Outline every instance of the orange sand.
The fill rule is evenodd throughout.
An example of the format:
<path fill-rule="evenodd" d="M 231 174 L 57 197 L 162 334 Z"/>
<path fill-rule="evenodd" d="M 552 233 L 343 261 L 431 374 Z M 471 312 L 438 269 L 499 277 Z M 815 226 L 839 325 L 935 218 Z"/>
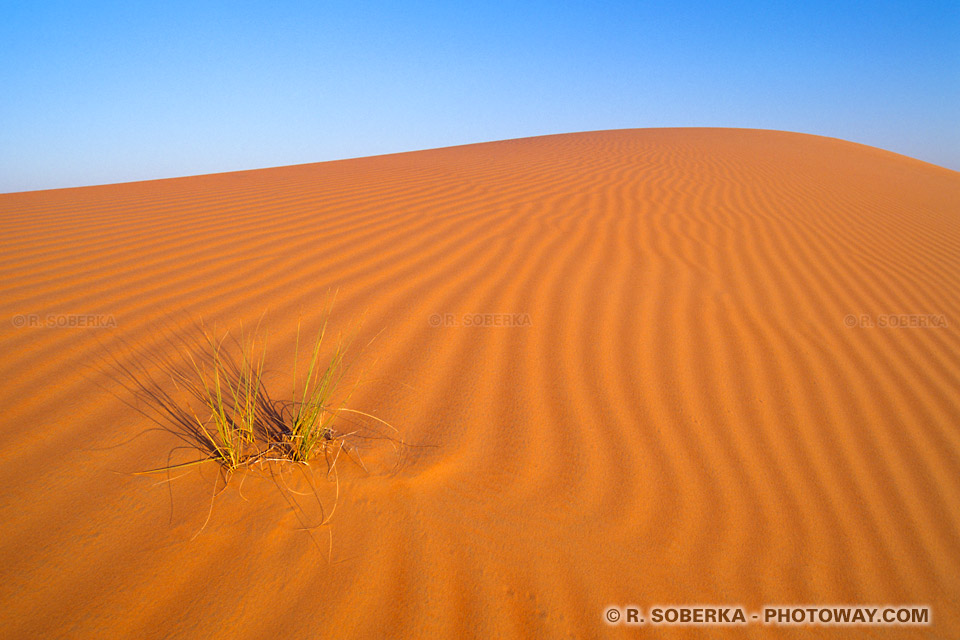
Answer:
<path fill-rule="evenodd" d="M 876 149 L 824 137 L 756 130 L 664 129 L 569 134 L 255 171 L 0 196 L 0 636 L 5 638 L 636 637 L 642 633 L 604 626 L 601 614 L 609 604 L 775 604 L 908 603 L 933 607 L 933 628 L 660 629 L 661 636 L 954 637 L 960 620 L 960 173 Z M 383 332 L 357 359 L 365 380 L 350 405 L 397 424 L 410 447 L 395 474 L 391 449 L 375 442 L 363 451 L 369 475 L 354 463 L 341 464 L 339 504 L 331 525 L 306 534 L 274 483 L 252 477 L 219 495 L 205 530 L 214 470 L 196 470 L 168 485 L 129 473 L 163 465 L 175 440 L 155 431 L 129 441 L 152 424 L 112 395 L 123 391 L 97 365 L 105 348 L 129 358 L 120 341 L 149 346 L 161 321 L 178 326 L 201 314 L 208 323 L 253 323 L 266 311 L 275 367 L 286 368 L 299 316 L 313 323 L 330 288 L 340 289 L 334 317 L 346 326 L 365 313 L 364 337 Z M 886 314 L 933 315 L 948 325 L 909 328 L 846 326 L 850 314 L 876 320 Z M 46 328 L 48 314 L 94 314 L 117 323 L 104 328 Z M 463 326 L 480 313 L 521 314 L 519 326 Z M 334 502 L 334 483 L 320 485 L 325 503 Z M 32 313 L 42 326 L 13 326 Z"/>

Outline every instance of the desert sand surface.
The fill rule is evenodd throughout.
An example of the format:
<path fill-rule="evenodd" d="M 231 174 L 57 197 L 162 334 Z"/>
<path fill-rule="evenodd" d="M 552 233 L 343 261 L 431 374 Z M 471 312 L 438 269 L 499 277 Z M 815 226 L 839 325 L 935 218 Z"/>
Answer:
<path fill-rule="evenodd" d="M 960 173 L 896 154 L 835 139 L 775 131 L 723 129 L 649 129 L 566 134 L 263 170 L 0 196 L 0 636 L 5 638 L 638 637 L 954 637 L 960 625 Z M 318 505 L 257 474 L 236 478 L 211 502 L 217 470 L 204 464 L 169 482 L 134 473 L 163 466 L 177 441 L 121 400 L 126 391 L 102 364 L 106 352 L 126 363 L 159 342 L 158 326 L 186 331 L 196 318 L 227 329 L 261 323 L 269 332 L 268 366 L 283 371 L 291 362 L 298 322 L 314 327 L 329 291 L 338 291 L 332 322 L 345 330 L 363 319 L 353 370 L 362 381 L 349 405 L 392 423 L 408 447 L 377 440 L 355 443 L 362 460 L 341 459 L 337 483 L 323 475 L 316 493 L 336 514 L 317 528 Z M 920 604 L 933 608 L 930 627 L 627 628 L 602 622 L 607 605 L 699 604 L 733 605 Z M 79 316 L 98 326 L 59 326 Z"/>

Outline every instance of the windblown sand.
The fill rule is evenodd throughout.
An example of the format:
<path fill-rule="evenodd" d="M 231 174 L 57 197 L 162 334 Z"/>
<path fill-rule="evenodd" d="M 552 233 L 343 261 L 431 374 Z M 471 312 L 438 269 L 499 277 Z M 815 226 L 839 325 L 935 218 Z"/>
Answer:
<path fill-rule="evenodd" d="M 607 605 L 927 604 L 934 624 L 925 628 L 659 629 L 662 637 L 712 635 L 797 637 L 954 637 L 960 625 L 960 174 L 895 154 L 834 139 L 770 131 L 666 128 L 570 134 L 264 170 L 0 196 L 0 637 L 13 638 L 599 637 L 643 634 L 603 624 Z M 198 318 L 224 329 L 261 323 L 269 332 L 268 361 L 282 397 L 299 320 L 313 331 L 332 290 L 338 290 L 333 320 L 343 329 L 363 320 L 354 370 L 362 381 L 349 405 L 395 424 L 406 444 L 397 456 L 389 440 L 354 440 L 356 456 L 337 461 L 337 481 L 320 473 L 316 498 L 295 478 L 236 477 L 211 504 L 217 470 L 203 465 L 176 479 L 132 474 L 165 465 L 177 441 L 124 402 L 131 399 L 102 363 L 107 352 L 126 362 L 158 344 L 159 326 L 181 331 Z M 321 504 L 337 508 L 328 525 L 314 528 Z"/>

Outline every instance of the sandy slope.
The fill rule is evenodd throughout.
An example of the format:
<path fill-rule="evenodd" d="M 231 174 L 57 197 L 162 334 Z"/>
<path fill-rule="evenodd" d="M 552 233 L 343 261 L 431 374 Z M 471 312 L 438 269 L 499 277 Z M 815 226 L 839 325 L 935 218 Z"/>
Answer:
<path fill-rule="evenodd" d="M 960 623 L 960 174 L 898 155 L 833 139 L 769 131 L 692 129 L 618 131 L 562 135 L 240 173 L 0 196 L 0 637 L 594 637 L 620 633 L 601 622 L 605 605 L 676 603 L 761 604 L 918 603 L 933 606 L 933 637 L 953 637 Z M 192 541 L 207 516 L 214 473 L 194 472 L 167 486 L 127 473 L 162 465 L 174 440 L 154 432 L 126 442 L 151 424 L 111 394 L 122 390 L 98 366 L 104 349 L 130 358 L 120 341 L 152 345 L 158 321 L 177 327 L 202 314 L 209 323 L 252 323 L 266 311 L 274 367 L 288 367 L 298 317 L 315 322 L 329 288 L 340 288 L 335 318 L 348 325 L 365 313 L 364 335 L 382 334 L 358 359 L 366 380 L 351 404 L 393 422 L 411 444 L 397 473 L 386 442 L 364 444 L 368 476 L 355 464 L 341 464 L 340 500 L 331 526 L 305 533 L 274 482 L 251 477 L 218 496 L 209 525 Z M 934 314 L 948 325 L 908 328 L 846 326 L 850 314 L 876 320 L 885 314 Z M 47 314 L 95 314 L 115 320 L 116 328 L 48 328 Z M 775 629 L 793 637 L 895 637 L 904 630 Z M 476 313 L 519 314 L 519 326 L 463 326 Z M 23 314 L 34 314 L 41 326 L 14 327 Z M 335 484 L 320 486 L 325 504 L 333 504 Z M 432 314 L 450 314 L 454 321 L 432 326 Z M 697 630 L 672 629 L 661 634 L 687 637 Z M 755 626 L 736 635 L 763 635 Z"/>

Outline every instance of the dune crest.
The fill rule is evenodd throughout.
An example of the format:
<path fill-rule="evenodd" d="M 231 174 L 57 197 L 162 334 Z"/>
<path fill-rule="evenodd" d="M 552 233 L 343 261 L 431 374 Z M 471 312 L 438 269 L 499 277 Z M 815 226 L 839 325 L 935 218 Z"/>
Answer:
<path fill-rule="evenodd" d="M 960 624 L 960 174 L 899 155 L 834 139 L 774 131 L 718 129 L 651 129 L 557 135 L 316 164 L 137 183 L 0 195 L 0 407 L 0 599 L 3 637 L 594 637 L 606 634 L 602 613 L 609 604 L 930 604 L 937 635 Z M 198 317 L 227 326 L 265 318 L 281 370 L 292 356 L 298 319 L 317 319 L 329 290 L 340 290 L 334 316 L 345 325 L 364 315 L 362 341 L 380 333 L 355 363 L 367 377 L 350 404 L 398 426 L 411 444 L 398 471 L 389 473 L 391 451 L 370 445 L 367 474 L 356 464 L 343 474 L 337 516 L 315 536 L 334 550 L 329 564 L 268 481 L 224 491 L 203 534 L 190 540 L 207 515 L 213 473 L 200 471 L 160 487 L 129 472 L 162 466 L 172 439 L 146 430 L 152 425 L 113 395 L 123 391 L 96 366 L 104 348 L 132 358 L 122 344 L 152 344 L 159 321 L 179 327 Z M 888 629 L 779 628 L 785 637 L 874 637 Z M 928 629 L 898 629 L 899 637 L 930 634 Z M 670 629 L 685 638 L 703 630 Z"/>

